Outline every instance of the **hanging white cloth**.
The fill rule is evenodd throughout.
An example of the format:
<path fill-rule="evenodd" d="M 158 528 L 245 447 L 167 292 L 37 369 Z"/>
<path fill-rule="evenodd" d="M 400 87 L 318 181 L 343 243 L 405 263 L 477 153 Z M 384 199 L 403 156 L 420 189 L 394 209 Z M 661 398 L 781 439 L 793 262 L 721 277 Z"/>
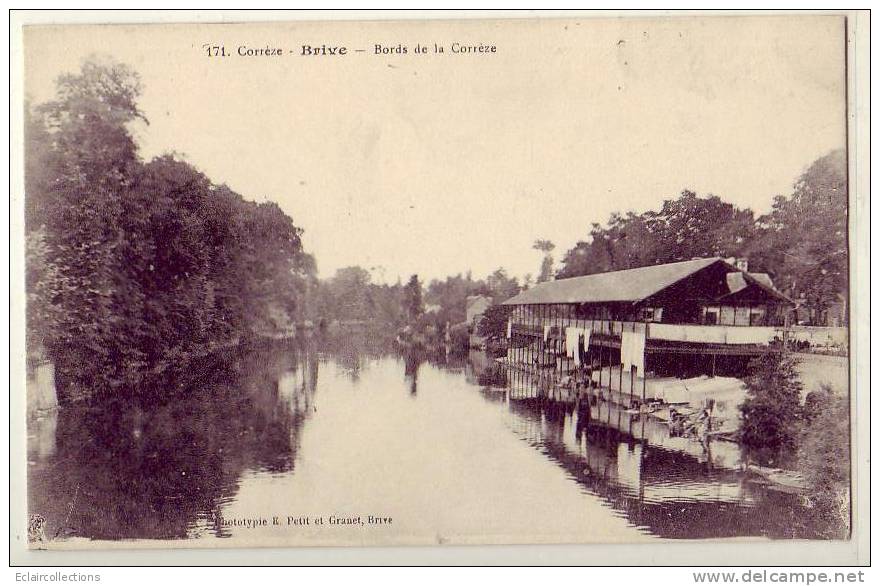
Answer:
<path fill-rule="evenodd" d="M 579 341 L 579 337 L 581 333 L 579 328 L 573 327 L 567 327 L 565 330 L 565 339 L 566 355 L 571 358 L 574 358 L 579 353 L 577 352 Z"/>
<path fill-rule="evenodd" d="M 623 331 L 621 335 L 620 358 L 621 368 L 624 370 L 628 369 L 630 365 L 630 353 L 632 332 L 628 331 Z"/>
<path fill-rule="evenodd" d="M 583 337 L 583 347 L 584 351 L 588 351 L 590 347 L 591 328 L 582 328 L 581 330 Z"/>
<path fill-rule="evenodd" d="M 644 377 L 645 331 L 631 331 L 623 330 L 621 337 L 621 362 L 624 372 L 629 371 L 633 365 L 637 367 L 637 376 Z"/>
<path fill-rule="evenodd" d="M 550 332 L 552 326 L 548 325 L 544 325 L 543 332 L 543 338 L 545 342 L 549 339 Z"/>
<path fill-rule="evenodd" d="M 512 337 L 512 320 L 508 320 L 507 327 L 507 337 L 508 339 Z"/>

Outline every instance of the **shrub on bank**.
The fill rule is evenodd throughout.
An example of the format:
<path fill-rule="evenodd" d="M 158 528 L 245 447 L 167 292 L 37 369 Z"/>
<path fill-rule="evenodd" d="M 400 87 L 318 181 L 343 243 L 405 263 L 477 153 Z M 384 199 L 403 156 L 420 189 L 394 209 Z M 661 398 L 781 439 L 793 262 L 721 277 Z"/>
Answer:
<path fill-rule="evenodd" d="M 749 374 L 746 378 L 747 396 L 740 407 L 741 415 L 740 439 L 747 447 L 774 451 L 793 450 L 797 443 L 803 412 L 800 400 L 802 385 L 796 370 L 797 361 L 791 354 L 772 352 L 753 359 L 749 364 Z"/>
<path fill-rule="evenodd" d="M 810 393 L 807 398 L 804 411 L 805 416 L 803 429 L 800 435 L 797 455 L 798 467 L 807 482 L 806 498 L 823 536 L 842 540 L 848 536 L 850 527 L 850 444 L 849 405 L 846 397 L 835 395 L 829 387 L 823 386 L 822 390 Z"/>

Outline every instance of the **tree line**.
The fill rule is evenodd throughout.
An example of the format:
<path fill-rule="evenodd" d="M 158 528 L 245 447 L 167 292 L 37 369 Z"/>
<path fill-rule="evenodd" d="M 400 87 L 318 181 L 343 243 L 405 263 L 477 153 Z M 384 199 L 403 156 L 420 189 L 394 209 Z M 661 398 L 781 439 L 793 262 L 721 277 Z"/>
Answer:
<path fill-rule="evenodd" d="M 686 189 L 677 197 L 664 200 L 658 211 L 613 213 L 606 224 L 593 223 L 587 238 L 565 253 L 557 279 L 692 259 L 697 257 L 748 258 L 750 271 L 770 273 L 778 289 L 803 305 L 810 323 L 821 322 L 822 313 L 834 304 L 846 298 L 848 290 L 847 181 L 846 157 L 843 150 L 836 150 L 814 161 L 795 183 L 791 195 L 777 196 L 769 213 L 757 217 L 751 209 L 738 207 L 715 195 L 702 197 Z"/>
<path fill-rule="evenodd" d="M 497 303 L 515 295 L 523 288 L 517 278 L 509 276 L 505 269 L 499 268 L 483 278 L 476 278 L 469 272 L 423 283 L 418 275 L 411 275 L 406 283 L 399 281 L 394 284 L 374 282 L 370 271 L 359 265 L 338 269 L 333 277 L 319 282 L 309 291 L 310 297 L 304 302 L 308 307 L 307 318 L 318 326 L 336 321 L 373 325 L 392 332 L 409 326 L 424 330 L 429 328 L 442 337 L 454 326 L 462 324 L 466 317 L 466 303 L 469 296 L 482 295 Z"/>
<path fill-rule="evenodd" d="M 136 105 L 141 88 L 137 74 L 123 64 L 88 61 L 78 73 L 59 77 L 55 100 L 26 109 L 26 282 L 29 351 L 39 353 L 54 362 L 60 399 L 79 399 L 103 392 L 130 392 L 141 387 L 147 375 L 184 363 L 191 356 L 249 336 L 287 330 L 303 309 L 298 303 L 314 285 L 315 261 L 303 251 L 300 228 L 274 203 L 253 203 L 224 185 L 216 185 L 195 168 L 171 153 L 145 162 L 140 156 L 131 128 L 148 122 Z"/>

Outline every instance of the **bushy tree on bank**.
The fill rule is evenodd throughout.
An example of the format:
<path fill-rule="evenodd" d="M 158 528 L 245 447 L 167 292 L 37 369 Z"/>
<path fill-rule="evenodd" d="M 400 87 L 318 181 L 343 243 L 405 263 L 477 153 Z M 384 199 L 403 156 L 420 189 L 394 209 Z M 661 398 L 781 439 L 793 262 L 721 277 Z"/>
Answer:
<path fill-rule="evenodd" d="M 796 368 L 796 360 L 791 354 L 774 352 L 764 354 L 752 360 L 749 365 L 749 374 L 745 379 L 747 396 L 740 408 L 741 414 L 741 423 L 740 430 L 742 443 L 749 447 L 774 451 L 791 450 L 796 446 L 803 414 L 800 398 L 802 387 Z"/>
<path fill-rule="evenodd" d="M 807 485 L 806 497 L 814 516 L 814 521 L 824 538 L 843 539 L 848 537 L 850 529 L 850 432 L 849 405 L 847 397 L 836 395 L 827 386 L 818 391 L 814 391 L 807 396 L 804 412 L 805 418 L 803 429 L 800 435 L 797 457 L 799 469 L 803 475 Z"/>
<path fill-rule="evenodd" d="M 484 312 L 483 317 L 477 328 L 477 335 L 486 338 L 488 341 L 496 344 L 506 339 L 507 333 L 507 325 L 512 312 L 512 307 L 507 305 L 492 305 Z"/>
<path fill-rule="evenodd" d="M 141 88 L 136 74 L 122 64 L 86 62 L 79 74 L 59 77 L 56 99 L 27 111 L 25 184 L 27 245 L 28 343 L 31 350 L 41 350 L 55 363 L 61 400 L 84 398 L 100 392 L 129 392 L 138 387 L 145 376 L 185 362 L 189 356 L 241 338 L 283 329 L 296 319 L 300 296 L 314 278 L 314 260 L 302 252 L 301 231 L 274 203 L 250 203 L 223 185 L 216 185 L 190 165 L 169 154 L 147 162 L 141 160 L 129 127 L 136 122 L 146 122 L 135 104 Z"/>

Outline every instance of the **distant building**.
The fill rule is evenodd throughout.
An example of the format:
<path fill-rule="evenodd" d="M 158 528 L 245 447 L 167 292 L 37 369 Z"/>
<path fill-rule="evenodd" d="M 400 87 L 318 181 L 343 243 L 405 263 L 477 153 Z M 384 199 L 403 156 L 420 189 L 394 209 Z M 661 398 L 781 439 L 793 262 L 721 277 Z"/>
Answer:
<path fill-rule="evenodd" d="M 796 305 L 791 312 L 791 323 L 795 325 L 808 325 L 820 327 L 847 327 L 849 322 L 847 300 L 844 295 L 838 294 L 836 301 L 832 302 L 823 310 L 817 310 L 810 307 L 805 296 L 801 295 L 796 301 Z"/>
<path fill-rule="evenodd" d="M 477 334 L 477 329 L 485 311 L 492 305 L 492 298 L 482 295 L 476 295 L 466 297 L 466 322 L 470 336 L 469 342 L 471 347 L 483 347 L 485 343 L 485 339 Z"/>
<path fill-rule="evenodd" d="M 490 297 L 482 295 L 476 295 L 466 297 L 466 321 L 469 326 L 476 327 L 478 324 L 484 313 L 492 304 L 492 300 Z"/>

